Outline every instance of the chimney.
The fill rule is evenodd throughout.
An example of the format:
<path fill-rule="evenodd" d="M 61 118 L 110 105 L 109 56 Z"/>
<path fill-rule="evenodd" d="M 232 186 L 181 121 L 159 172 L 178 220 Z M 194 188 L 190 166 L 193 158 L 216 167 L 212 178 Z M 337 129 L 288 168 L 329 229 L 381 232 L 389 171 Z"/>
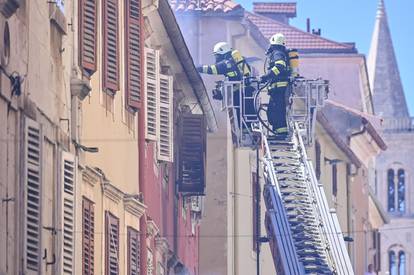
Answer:
<path fill-rule="evenodd" d="M 290 2 L 253 2 L 253 12 L 260 15 L 267 17 L 285 24 L 289 24 L 289 18 L 295 18 L 297 14 L 296 13 L 296 3 Z"/>
<path fill-rule="evenodd" d="M 319 28 L 317 29 L 312 29 L 312 34 L 316 35 L 321 36 L 321 29 Z"/>
<path fill-rule="evenodd" d="M 309 34 L 310 32 L 310 18 L 307 18 L 306 21 L 306 29 Z"/>

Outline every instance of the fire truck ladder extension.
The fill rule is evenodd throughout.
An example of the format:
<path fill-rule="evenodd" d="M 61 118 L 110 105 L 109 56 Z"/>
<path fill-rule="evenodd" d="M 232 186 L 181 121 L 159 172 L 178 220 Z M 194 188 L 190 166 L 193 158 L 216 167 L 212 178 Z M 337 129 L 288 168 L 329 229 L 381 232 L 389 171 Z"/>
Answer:
<path fill-rule="evenodd" d="M 322 185 L 318 183 L 311 161 L 307 157 L 304 143 L 300 134 L 298 125 L 295 123 L 293 127 L 293 135 L 288 141 L 278 141 L 271 137 L 267 138 L 264 129 L 259 125 L 262 137 L 264 156 L 262 161 L 265 183 L 263 194 L 267 211 L 265 223 L 277 274 L 316 274 L 320 275 L 324 274 L 353 275 L 353 270 L 335 211 L 330 209 Z"/>

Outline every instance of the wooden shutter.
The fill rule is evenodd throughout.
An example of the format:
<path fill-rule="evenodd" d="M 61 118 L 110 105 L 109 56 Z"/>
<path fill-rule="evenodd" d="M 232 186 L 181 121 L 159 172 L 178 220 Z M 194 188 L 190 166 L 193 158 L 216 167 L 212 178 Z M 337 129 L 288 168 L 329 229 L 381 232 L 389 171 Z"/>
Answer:
<path fill-rule="evenodd" d="M 82 201 L 82 266 L 84 275 L 94 275 L 94 232 L 95 234 L 94 227 L 94 203 L 88 199 L 84 197 Z"/>
<path fill-rule="evenodd" d="M 74 266 L 73 260 L 74 256 L 74 227 L 75 215 L 74 211 L 75 205 L 75 161 L 74 156 L 70 155 L 69 153 L 63 152 L 62 157 L 62 181 L 63 185 L 62 200 L 62 227 L 63 231 L 62 234 L 63 240 L 61 256 L 62 270 L 62 274 L 73 274 Z"/>
<path fill-rule="evenodd" d="M 196 194 L 204 194 L 205 182 L 205 163 L 206 141 L 206 128 L 204 116 L 197 114 L 183 114 L 181 117 L 181 121 L 179 137 L 180 142 L 179 173 L 179 191 Z"/>
<path fill-rule="evenodd" d="M 158 126 L 159 93 L 159 51 L 145 48 L 145 73 L 144 71 L 145 79 L 145 94 L 146 98 L 145 103 L 146 139 L 155 141 L 157 140 Z"/>
<path fill-rule="evenodd" d="M 113 215 L 109 211 L 105 211 L 105 240 L 106 246 L 105 244 L 106 264 L 106 275 L 110 275 L 119 274 L 119 219 Z"/>
<path fill-rule="evenodd" d="M 114 92 L 119 90 L 119 29 L 118 16 L 119 18 L 118 9 L 118 0 L 103 0 L 102 3 L 103 8 L 102 25 L 103 35 L 102 39 L 103 51 L 103 89 L 108 90 Z"/>
<path fill-rule="evenodd" d="M 96 0 L 79 0 L 79 53 L 80 65 L 89 77 L 96 71 L 97 63 L 97 53 L 97 7 Z"/>
<path fill-rule="evenodd" d="M 42 176 L 41 172 L 42 158 L 42 136 L 39 124 L 32 120 L 27 118 L 25 128 L 25 180 L 24 184 L 25 188 L 25 202 L 24 229 L 25 233 L 24 240 L 24 256 L 26 269 L 38 272 L 40 272 L 41 228 L 41 182 Z"/>
<path fill-rule="evenodd" d="M 172 76 L 160 75 L 159 111 L 158 144 L 158 160 L 172 162 L 173 160 L 173 80 Z"/>
<path fill-rule="evenodd" d="M 152 252 L 149 248 L 147 251 L 147 275 L 153 275 L 154 273 L 154 257 Z"/>
<path fill-rule="evenodd" d="M 139 232 L 131 227 L 127 227 L 127 244 L 128 261 L 127 265 L 128 269 L 128 275 L 139 275 L 140 271 L 140 237 Z"/>
<path fill-rule="evenodd" d="M 141 23 L 141 4 L 140 0 L 125 0 L 125 4 L 126 10 L 125 15 L 126 21 L 125 48 L 125 54 L 126 58 L 125 62 L 126 66 L 126 97 L 128 106 L 135 110 L 140 107 L 142 86 L 142 66 L 141 62 L 142 48 Z"/>

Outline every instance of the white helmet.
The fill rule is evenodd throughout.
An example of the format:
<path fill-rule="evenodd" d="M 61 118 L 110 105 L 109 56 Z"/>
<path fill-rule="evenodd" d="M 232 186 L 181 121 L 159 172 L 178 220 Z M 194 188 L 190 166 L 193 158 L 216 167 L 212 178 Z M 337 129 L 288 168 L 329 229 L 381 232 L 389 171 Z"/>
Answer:
<path fill-rule="evenodd" d="M 275 34 L 271 37 L 269 41 L 271 45 L 280 45 L 285 46 L 285 36 L 281 33 L 277 33 Z"/>
<path fill-rule="evenodd" d="M 227 44 L 229 43 L 223 42 L 218 42 L 214 47 L 213 53 L 216 55 L 219 54 L 219 55 L 223 55 L 227 53 L 232 51 L 232 48 Z"/>

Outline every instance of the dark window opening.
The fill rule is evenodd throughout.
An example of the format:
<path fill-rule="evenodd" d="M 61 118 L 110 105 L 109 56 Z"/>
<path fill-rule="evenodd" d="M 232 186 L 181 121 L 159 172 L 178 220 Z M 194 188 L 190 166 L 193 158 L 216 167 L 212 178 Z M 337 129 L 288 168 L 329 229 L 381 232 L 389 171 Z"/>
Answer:
<path fill-rule="evenodd" d="M 338 187 L 337 180 L 337 164 L 332 164 L 332 192 L 333 196 L 337 196 Z"/>
<path fill-rule="evenodd" d="M 405 173 L 403 169 L 399 169 L 398 172 L 398 183 L 397 187 L 398 193 L 398 211 L 401 212 L 405 212 Z"/>
<path fill-rule="evenodd" d="M 394 170 L 390 169 L 389 169 L 387 174 L 388 192 L 388 211 L 390 212 L 394 212 L 395 210 L 395 194 L 394 175 Z"/>
<path fill-rule="evenodd" d="M 321 147 L 319 142 L 317 141 L 315 142 L 315 146 L 316 164 L 315 171 L 317 179 L 319 180 L 321 175 Z"/>

